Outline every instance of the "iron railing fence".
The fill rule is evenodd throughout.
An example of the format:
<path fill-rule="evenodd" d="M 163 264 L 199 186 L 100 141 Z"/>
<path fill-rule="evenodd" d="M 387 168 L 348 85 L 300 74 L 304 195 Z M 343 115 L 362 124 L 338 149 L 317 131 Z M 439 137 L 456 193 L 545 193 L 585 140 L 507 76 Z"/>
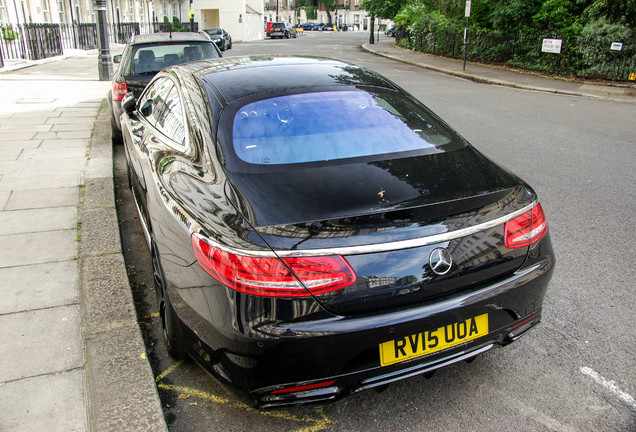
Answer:
<path fill-rule="evenodd" d="M 67 50 L 74 49 L 89 50 L 97 48 L 97 23 L 83 23 L 81 24 L 32 24 L 0 26 L 0 67 L 4 66 L 4 60 L 9 59 L 18 60 L 22 59 L 35 60 L 61 55 Z M 190 22 L 185 22 L 176 27 L 171 23 L 160 22 L 144 24 L 130 22 L 113 24 L 108 26 L 109 43 L 125 44 L 133 34 L 143 34 L 176 31 L 190 31 Z M 198 23 L 194 22 L 194 31 L 198 32 Z"/>
<path fill-rule="evenodd" d="M 37 60 L 59 55 L 63 54 L 62 41 L 62 37 L 59 25 L 51 24 L 30 24 L 18 26 L 2 26 L 0 31 L 1 37 L 0 41 L 3 59 L 26 59 Z"/>
<path fill-rule="evenodd" d="M 597 78 L 618 81 L 627 81 L 630 74 L 636 72 L 636 45 L 633 40 L 624 42 L 621 50 L 610 50 L 613 42 L 609 37 L 590 40 L 579 37 L 566 37 L 556 34 L 510 34 L 485 31 L 470 31 L 467 58 L 474 61 L 501 64 L 549 73 L 586 78 Z M 463 31 L 433 32 L 410 32 L 405 29 L 399 29 L 396 33 L 396 44 L 418 51 L 456 58 L 462 58 L 464 53 Z M 542 52 L 542 43 L 545 38 L 562 40 L 561 54 Z"/>

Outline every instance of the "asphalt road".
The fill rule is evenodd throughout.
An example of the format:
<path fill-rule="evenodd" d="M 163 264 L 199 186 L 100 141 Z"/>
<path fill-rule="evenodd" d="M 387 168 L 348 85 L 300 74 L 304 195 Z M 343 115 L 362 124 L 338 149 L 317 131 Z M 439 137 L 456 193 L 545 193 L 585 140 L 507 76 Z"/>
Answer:
<path fill-rule="evenodd" d="M 636 332 L 633 326 L 636 281 L 636 174 L 636 110 L 634 104 L 533 92 L 473 83 L 374 56 L 358 48 L 369 37 L 362 33 L 310 33 L 293 40 L 268 40 L 236 45 L 224 55 L 263 54 L 307 54 L 345 59 L 372 68 L 398 83 L 429 106 L 486 155 L 521 176 L 535 188 L 546 211 L 558 264 L 544 304 L 543 323 L 519 341 L 503 349 L 490 351 L 470 364 L 457 364 L 437 372 L 431 379 L 416 378 L 394 384 L 380 394 L 370 390 L 333 404 L 276 411 L 254 411 L 239 403 L 202 370 L 190 362 L 174 364 L 164 351 L 151 277 L 151 265 L 126 184 L 125 161 L 120 147 L 116 149 L 116 178 L 122 240 L 135 297 L 170 431 L 220 430 L 227 431 L 463 431 L 472 430 L 535 431 L 636 431 Z"/>

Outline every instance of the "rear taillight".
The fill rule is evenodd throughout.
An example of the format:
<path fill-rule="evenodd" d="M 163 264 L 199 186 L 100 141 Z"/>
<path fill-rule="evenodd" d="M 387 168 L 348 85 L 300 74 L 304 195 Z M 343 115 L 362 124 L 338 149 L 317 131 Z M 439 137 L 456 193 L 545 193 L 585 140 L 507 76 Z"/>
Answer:
<path fill-rule="evenodd" d="M 343 288 L 352 284 L 356 281 L 355 273 L 345 259 L 341 256 L 301 257 L 274 258 L 266 257 L 254 257 L 235 254 L 214 247 L 196 235 L 192 235 L 193 248 L 199 265 L 210 275 L 225 285 L 238 291 L 253 295 L 275 297 L 306 297 L 312 294 L 320 294 Z"/>
<path fill-rule="evenodd" d="M 112 93 L 112 100 L 115 101 L 121 101 L 123 98 L 128 92 L 126 83 L 113 82 Z"/>
<path fill-rule="evenodd" d="M 548 231 L 548 227 L 545 215 L 540 204 L 538 204 L 529 211 L 507 222 L 504 227 L 505 235 L 505 246 L 508 248 L 517 248 L 526 247 L 536 242 L 545 236 Z"/>

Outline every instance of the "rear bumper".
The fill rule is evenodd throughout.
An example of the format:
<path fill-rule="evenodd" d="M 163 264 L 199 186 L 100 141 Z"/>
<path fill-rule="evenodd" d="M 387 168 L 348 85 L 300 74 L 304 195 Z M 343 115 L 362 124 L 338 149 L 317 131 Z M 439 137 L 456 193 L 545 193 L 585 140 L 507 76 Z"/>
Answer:
<path fill-rule="evenodd" d="M 243 320 L 240 324 L 252 327 L 239 332 L 237 325 L 210 330 L 211 322 L 194 323 L 190 314 L 187 333 L 191 338 L 186 348 L 193 358 L 223 383 L 253 405 L 264 408 L 334 400 L 359 391 L 382 386 L 418 375 L 425 374 L 453 363 L 470 359 L 497 346 L 503 346 L 517 339 L 540 322 L 543 299 L 555 264 L 549 238 L 539 243 L 536 252 L 531 250 L 525 266 L 507 278 L 469 292 L 454 295 L 408 309 L 404 308 L 390 312 L 348 317 L 333 316 L 309 321 L 275 321 L 249 323 Z M 489 331 L 484 336 L 441 351 L 386 366 L 380 366 L 379 344 L 447 326 L 488 312 Z M 244 307 L 256 305 L 244 300 Z"/>

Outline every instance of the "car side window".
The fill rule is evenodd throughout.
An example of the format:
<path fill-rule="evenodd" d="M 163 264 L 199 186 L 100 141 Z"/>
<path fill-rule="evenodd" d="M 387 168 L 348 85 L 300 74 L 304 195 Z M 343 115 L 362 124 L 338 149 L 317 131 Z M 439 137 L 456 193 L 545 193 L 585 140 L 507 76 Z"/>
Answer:
<path fill-rule="evenodd" d="M 148 122 L 157 128 L 157 119 L 161 117 L 166 108 L 166 101 L 170 92 L 174 86 L 173 82 L 167 78 L 163 78 L 154 81 L 141 98 L 139 104 L 140 110 L 142 114 Z"/>
<path fill-rule="evenodd" d="M 183 111 L 177 88 L 174 85 L 171 89 L 164 102 L 164 107 L 160 114 L 156 118 L 156 127 L 165 135 L 177 144 L 185 145 L 185 133 L 183 115 Z"/>

